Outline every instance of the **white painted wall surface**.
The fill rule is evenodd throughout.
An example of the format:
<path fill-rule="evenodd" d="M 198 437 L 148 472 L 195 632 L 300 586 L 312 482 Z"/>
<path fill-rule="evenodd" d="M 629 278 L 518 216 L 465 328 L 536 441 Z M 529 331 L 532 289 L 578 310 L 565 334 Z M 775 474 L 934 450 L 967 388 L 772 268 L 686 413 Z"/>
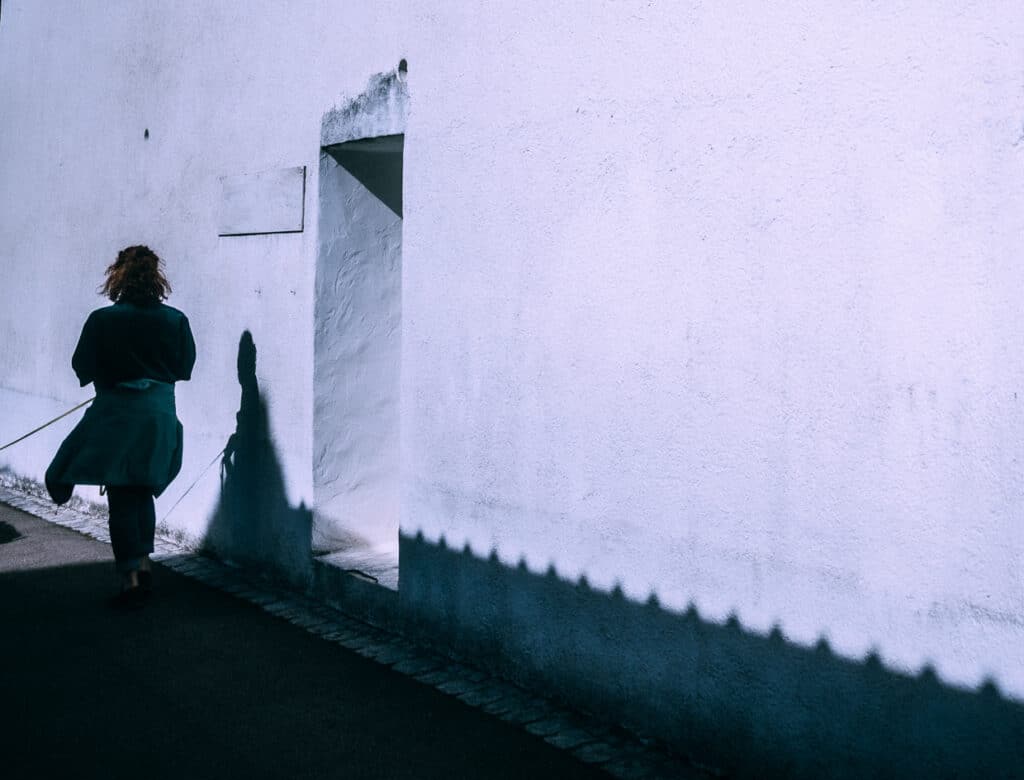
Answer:
<path fill-rule="evenodd" d="M 832 4 L 820 15 L 796 4 L 745 3 L 741 6 L 581 2 L 508 7 L 453 6 L 410 53 L 416 108 L 407 141 L 403 393 L 405 528 L 514 563 L 611 588 L 679 610 L 691 603 L 714 622 L 735 614 L 742 625 L 765 634 L 776 624 L 791 641 L 811 646 L 822 636 L 845 658 L 862 658 L 874 648 L 888 668 L 914 672 L 931 663 L 945 682 L 974 688 L 989 677 L 1006 693 L 1024 697 L 1024 533 L 1021 529 L 1024 400 L 1019 349 L 1024 332 L 1015 304 L 1024 276 L 1019 258 L 1024 212 L 1020 194 L 1024 12 L 1018 4 Z"/>
<path fill-rule="evenodd" d="M 314 397 L 314 451 L 313 472 L 315 503 L 313 549 L 319 553 L 358 546 L 389 552 L 397 561 L 399 520 L 399 393 L 401 326 L 402 219 L 329 154 L 322 155 L 320 167 L 320 245 L 316 262 Z M 401 151 L 390 153 L 368 153 L 376 157 L 400 158 Z"/>
<path fill-rule="evenodd" d="M 218 500 L 217 466 L 204 470 L 235 429 L 240 393 L 235 367 L 240 334 L 250 329 L 257 351 L 257 375 L 290 505 L 312 505 L 312 423 L 313 285 L 316 251 L 316 180 L 322 115 L 335 104 L 360 92 L 371 73 L 394 69 L 405 50 L 399 32 L 363 13 L 339 25 L 331 2 L 307 3 L 306 7 L 195 2 L 166 4 L 122 2 L 103 4 L 6 2 L 0 22 L 0 260 L 6 279 L 0 312 L 0 387 L 34 397 L 52 397 L 58 410 L 86 397 L 70 369 L 70 355 L 87 313 L 106 302 L 94 293 L 105 268 L 124 245 L 145 241 L 165 260 L 174 291 L 170 302 L 189 314 L 200 351 L 193 380 L 177 388 L 179 415 L 187 429 L 183 473 L 157 504 L 160 519 L 194 479 L 204 476 L 167 522 L 193 538 L 202 537 Z M 222 177 L 306 165 L 306 225 L 303 233 L 218 238 Z M 0 453 L 0 464 L 41 479 L 51 448 L 35 443 Z M 0 432 L 17 431 L 36 418 L 31 405 L 3 405 Z M 394 19 L 394 5 L 375 3 L 373 12 Z M 337 35 L 352 37 L 345 46 L 336 46 Z"/>
<path fill-rule="evenodd" d="M 1024 11 L 1018 3 L 831 4 L 827 13 L 760 1 L 733 6 L 638 2 L 395 2 L 383 3 L 192 3 L 41 6 L 7 1 L 0 26 L 0 256 L 5 278 L 0 316 L 0 387 L 69 404 L 81 398 L 67 361 L 103 268 L 121 246 L 144 239 L 167 259 L 177 305 L 191 315 L 200 352 L 194 381 L 179 389 L 179 413 L 186 426 L 186 466 L 161 507 L 197 476 L 234 428 L 238 400 L 235 355 L 241 330 L 250 329 L 259 353 L 257 368 L 292 505 L 311 500 L 315 181 L 308 182 L 304 233 L 218 239 L 215 221 L 219 176 L 318 163 L 322 114 L 406 56 L 413 99 L 406 140 L 403 261 L 402 530 L 543 570 L 660 603 L 767 634 L 776 625 L 790 641 L 809 646 L 825 636 L 840 656 L 858 660 L 874 649 L 888 669 L 914 672 L 931 663 L 942 682 L 973 689 L 989 678 L 1006 694 L 1024 700 L 1024 539 L 1021 530 L 1024 327 L 1014 305 L 1021 287 Z M 169 520 L 186 533 L 201 534 L 216 500 L 217 480 L 208 476 Z M 45 465 L 32 448 L 0 455 L 21 473 L 41 475 Z M 0 410 L 0 432 L 21 431 L 33 402 Z"/>

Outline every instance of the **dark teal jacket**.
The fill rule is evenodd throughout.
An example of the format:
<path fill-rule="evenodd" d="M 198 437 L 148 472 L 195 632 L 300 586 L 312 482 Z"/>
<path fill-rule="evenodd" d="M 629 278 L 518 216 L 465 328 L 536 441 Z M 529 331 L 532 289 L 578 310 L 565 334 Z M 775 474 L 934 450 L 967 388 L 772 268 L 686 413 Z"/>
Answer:
<path fill-rule="evenodd" d="M 176 416 L 173 382 L 190 379 L 195 359 L 195 346 L 188 320 L 182 312 L 164 304 L 142 305 L 119 303 L 94 311 L 86 321 L 71 363 L 82 385 L 94 383 L 97 398 L 59 448 L 46 473 L 46 484 L 52 499 L 59 504 L 67 502 L 76 484 L 149 486 L 158 497 L 181 470 L 183 429 Z"/>

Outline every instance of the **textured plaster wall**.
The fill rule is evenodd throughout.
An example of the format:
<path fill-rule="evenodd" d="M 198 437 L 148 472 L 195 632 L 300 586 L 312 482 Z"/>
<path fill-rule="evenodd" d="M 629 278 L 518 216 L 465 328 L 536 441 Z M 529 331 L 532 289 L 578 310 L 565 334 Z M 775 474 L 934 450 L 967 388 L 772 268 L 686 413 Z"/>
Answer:
<path fill-rule="evenodd" d="M 1019 259 L 1024 203 L 1020 196 L 1024 15 L 1018 3 L 963 4 L 830 5 L 827 15 L 799 5 L 591 4 L 448 10 L 409 54 L 414 67 L 433 46 L 448 52 L 415 87 L 416 114 L 407 142 L 403 391 L 404 531 L 462 548 L 575 580 L 643 602 L 653 593 L 670 610 L 694 607 L 709 621 L 727 621 L 808 647 L 825 638 L 841 657 L 863 660 L 874 650 L 886 668 L 914 675 L 931 663 L 942 682 L 974 689 L 987 678 L 1011 696 L 1024 697 L 1021 464 L 1024 460 L 1021 325 L 1015 304 L 1024 276 Z M 439 615 L 468 621 L 475 607 L 425 592 Z"/>
<path fill-rule="evenodd" d="M 323 114 L 407 57 L 414 100 L 405 140 L 401 394 L 402 531 L 532 572 L 548 571 L 634 604 L 654 596 L 667 613 L 693 608 L 711 625 L 728 621 L 797 649 L 826 638 L 836 657 L 860 662 L 873 652 L 884 670 L 914 675 L 930 664 L 939 683 L 974 690 L 988 678 L 1006 695 L 1024 699 L 1022 539 L 1022 322 L 1013 314 L 1024 274 L 1018 258 L 1024 215 L 1019 189 L 1024 119 L 1024 10 L 1015 2 L 830 5 L 827 15 L 799 5 L 621 2 L 431 3 L 368 4 L 179 3 L 151 6 L 5 3 L 0 30 L 0 259 L 5 276 L 0 311 L 0 433 L 22 433 L 26 417 L 81 399 L 67 362 L 103 267 L 122 245 L 144 239 L 168 259 L 177 304 L 191 314 L 201 352 L 194 381 L 178 391 L 188 441 L 180 488 L 194 480 L 235 429 L 240 389 L 235 367 L 240 333 L 250 330 L 257 352 L 256 373 L 291 507 L 313 500 L 313 373 L 317 182 L 307 181 L 306 230 L 298 234 L 218 239 L 215 221 L 219 176 L 300 165 L 317 176 Z M 624 628 L 585 611 L 574 613 L 580 643 L 556 658 L 536 650 L 558 625 L 543 598 L 517 597 L 516 620 L 495 619 L 474 597 L 470 564 L 435 572 L 430 556 L 411 556 L 400 594 L 415 615 L 447 625 L 456 639 L 486 629 L 489 650 L 595 701 L 652 695 L 660 673 L 679 681 L 698 717 L 709 700 L 684 683 L 698 678 L 691 655 L 609 678 Z M 730 688 L 728 719 L 753 718 L 758 700 L 786 699 L 802 717 L 777 725 L 795 739 L 822 719 L 826 698 L 789 698 L 799 665 L 754 691 Z M 168 520 L 185 532 L 201 535 L 218 498 L 212 471 Z M 43 444 L 0 453 L 0 464 L 41 476 Z M 731 680 L 750 672 L 750 658 L 727 668 Z"/>
<path fill-rule="evenodd" d="M 320 225 L 316 283 L 314 393 L 314 457 L 313 472 L 316 508 L 313 545 L 317 552 L 365 546 L 391 551 L 397 559 L 399 516 L 399 378 L 400 371 L 402 219 L 345 167 L 361 172 L 363 168 L 397 172 L 398 190 L 401 185 L 401 152 L 348 151 L 345 144 L 321 156 L 319 201 Z"/>
<path fill-rule="evenodd" d="M 360 93 L 372 73 L 393 70 L 406 50 L 394 3 L 376 3 L 339 19 L 334 2 L 293 5 L 187 2 L 164 4 L 117 2 L 106 4 L 5 2 L 0 27 L 0 261 L 5 276 L 0 311 L 0 438 L 15 438 L 27 425 L 87 397 L 70 371 L 70 356 L 86 314 L 104 301 L 94 294 L 104 269 L 124 245 L 144 241 L 165 258 L 175 293 L 169 301 L 189 314 L 200 352 L 193 381 L 177 386 L 179 415 L 186 427 L 185 462 L 180 478 L 157 503 L 160 519 L 237 431 L 242 391 L 237 370 L 240 336 L 248 329 L 255 344 L 258 391 L 268 415 L 261 455 L 282 480 L 285 495 L 279 509 L 312 506 L 312 416 L 313 294 L 317 240 L 316 199 L 322 117 L 329 109 Z M 217 237 L 221 177 L 303 165 L 307 166 L 305 231 L 293 234 Z M 216 463 L 166 521 L 195 540 L 202 537 L 219 507 L 221 488 Z M 0 454 L 0 465 L 39 479 L 65 428 Z M 258 519 L 263 525 L 292 521 L 286 514 Z"/>

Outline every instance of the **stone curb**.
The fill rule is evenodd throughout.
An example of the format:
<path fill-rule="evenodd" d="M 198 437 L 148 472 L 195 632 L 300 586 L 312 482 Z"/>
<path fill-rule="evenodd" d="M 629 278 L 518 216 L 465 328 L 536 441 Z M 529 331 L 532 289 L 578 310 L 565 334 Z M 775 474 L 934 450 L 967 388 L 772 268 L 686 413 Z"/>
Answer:
<path fill-rule="evenodd" d="M 368 625 L 298 593 L 258 579 L 245 570 L 211 559 L 183 546 L 158 530 L 151 559 L 185 576 L 232 595 L 298 627 L 457 698 L 472 707 L 522 729 L 586 763 L 598 766 L 619 780 L 695 779 L 722 776 L 716 771 L 647 744 L 624 731 L 610 727 L 559 706 L 506 681 L 422 649 L 405 638 Z M 55 507 L 48 498 L 0 484 L 0 501 L 37 517 L 109 544 L 106 517 L 72 507 Z"/>

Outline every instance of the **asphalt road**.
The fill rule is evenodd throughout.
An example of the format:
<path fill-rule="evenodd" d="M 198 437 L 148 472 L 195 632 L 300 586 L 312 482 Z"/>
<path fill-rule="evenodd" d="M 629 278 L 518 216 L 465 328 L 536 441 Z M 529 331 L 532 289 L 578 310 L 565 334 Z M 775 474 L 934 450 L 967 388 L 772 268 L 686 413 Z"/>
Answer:
<path fill-rule="evenodd" d="M 603 773 L 529 735 L 441 693 L 263 612 L 258 608 L 158 566 L 156 572 L 157 597 L 144 611 L 128 613 L 110 608 L 105 601 L 117 588 L 109 546 L 0 504 L 0 775 L 6 780 L 25 778 L 502 778 L 607 778 Z"/>

